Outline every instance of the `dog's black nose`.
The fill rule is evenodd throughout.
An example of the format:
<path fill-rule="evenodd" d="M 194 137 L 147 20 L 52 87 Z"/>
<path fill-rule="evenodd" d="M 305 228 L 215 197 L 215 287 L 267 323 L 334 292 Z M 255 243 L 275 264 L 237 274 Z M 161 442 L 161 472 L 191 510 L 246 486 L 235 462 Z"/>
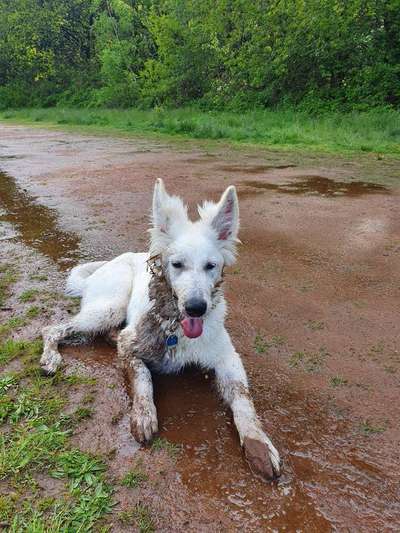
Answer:
<path fill-rule="evenodd" d="M 204 315 L 207 309 L 207 305 L 206 301 L 200 298 L 194 297 L 195 298 L 190 298 L 185 304 L 185 310 L 188 316 L 193 317 L 200 317 Z"/>

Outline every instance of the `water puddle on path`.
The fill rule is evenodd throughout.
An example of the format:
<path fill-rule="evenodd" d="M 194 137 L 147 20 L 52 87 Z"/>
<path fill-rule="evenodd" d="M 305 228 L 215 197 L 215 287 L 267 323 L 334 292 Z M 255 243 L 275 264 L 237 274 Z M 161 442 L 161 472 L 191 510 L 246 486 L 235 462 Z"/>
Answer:
<path fill-rule="evenodd" d="M 14 179 L 6 173 L 0 171 L 0 206 L 2 210 L 0 214 L 0 221 L 8 222 L 14 225 L 18 233 L 18 237 L 23 243 L 55 261 L 61 269 L 66 269 L 78 262 L 80 256 L 79 251 L 80 238 L 75 234 L 63 231 L 59 226 L 57 211 L 41 205 L 25 191 L 17 185 Z"/>
<path fill-rule="evenodd" d="M 296 180 L 289 183 L 281 184 L 271 183 L 259 180 L 246 181 L 242 181 L 241 185 L 260 191 L 271 191 L 284 194 L 302 195 L 303 194 L 318 195 L 328 197 L 349 197 L 354 198 L 369 194 L 389 194 L 389 189 L 381 185 L 372 183 L 358 181 L 348 182 L 337 181 L 323 176 L 312 176 L 306 177 L 300 176 L 295 178 Z M 238 192 L 244 196 L 258 193 L 250 189 L 246 189 Z"/>

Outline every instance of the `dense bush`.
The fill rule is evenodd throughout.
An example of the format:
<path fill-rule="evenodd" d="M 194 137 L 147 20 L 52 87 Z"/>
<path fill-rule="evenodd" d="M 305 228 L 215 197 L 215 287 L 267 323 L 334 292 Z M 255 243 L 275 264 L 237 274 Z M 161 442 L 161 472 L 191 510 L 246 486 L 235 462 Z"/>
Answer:
<path fill-rule="evenodd" d="M 398 107 L 400 103 L 400 0 L 184 0 L 0 0 L 0 107 L 69 105 L 115 107 L 195 104 L 207 109 L 242 109 L 289 105 L 310 111 L 347 109 L 389 106 Z"/>

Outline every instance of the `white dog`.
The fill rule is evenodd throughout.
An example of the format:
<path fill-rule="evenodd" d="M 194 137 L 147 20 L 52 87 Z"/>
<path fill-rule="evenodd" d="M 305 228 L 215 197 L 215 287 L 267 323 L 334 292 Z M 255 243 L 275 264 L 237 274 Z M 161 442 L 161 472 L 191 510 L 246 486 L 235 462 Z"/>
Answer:
<path fill-rule="evenodd" d="M 157 414 L 153 399 L 153 390 L 150 370 L 167 373 L 180 371 L 184 366 L 192 363 L 214 370 L 219 391 L 232 410 L 235 424 L 247 458 L 255 471 L 265 477 L 271 478 L 280 474 L 280 459 L 277 451 L 263 430 L 249 395 L 247 377 L 240 357 L 236 352 L 224 325 L 226 306 L 221 286 L 224 266 L 233 264 L 235 259 L 239 219 L 238 201 L 235 187 L 231 186 L 223 194 L 218 204 L 206 202 L 199 208 L 200 219 L 194 222 L 189 220 L 186 207 L 178 197 L 168 195 L 161 180 L 157 180 L 154 191 L 150 251 L 146 253 L 126 253 L 108 262 L 94 262 L 75 267 L 68 278 L 67 294 L 82 297 L 80 312 L 68 322 L 47 328 L 43 331 L 44 347 L 41 364 L 46 373 L 53 374 L 61 362 L 57 343 L 75 333 L 105 333 L 116 327 L 124 326 L 118 337 L 118 358 L 130 381 L 133 394 L 131 421 L 132 433 L 138 441 L 150 440 L 158 429 Z"/>

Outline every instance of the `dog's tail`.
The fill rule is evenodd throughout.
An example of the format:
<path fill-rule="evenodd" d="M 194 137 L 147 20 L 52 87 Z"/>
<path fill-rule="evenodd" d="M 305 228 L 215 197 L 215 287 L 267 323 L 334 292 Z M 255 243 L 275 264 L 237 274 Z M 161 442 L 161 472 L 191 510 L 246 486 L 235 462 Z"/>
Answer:
<path fill-rule="evenodd" d="M 67 296 L 73 296 L 77 297 L 81 296 L 86 283 L 86 279 L 98 269 L 106 263 L 106 261 L 99 261 L 97 262 L 92 262 L 77 266 L 72 269 L 67 280 L 65 292 Z"/>

